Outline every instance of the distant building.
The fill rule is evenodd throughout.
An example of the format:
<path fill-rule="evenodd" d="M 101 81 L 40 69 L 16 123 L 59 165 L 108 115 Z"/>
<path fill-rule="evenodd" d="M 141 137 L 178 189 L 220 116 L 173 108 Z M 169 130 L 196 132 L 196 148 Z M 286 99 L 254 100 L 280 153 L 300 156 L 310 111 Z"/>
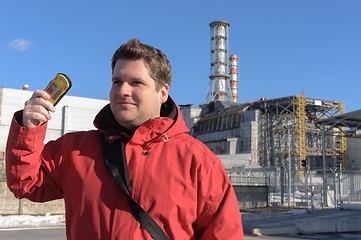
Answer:
<path fill-rule="evenodd" d="M 244 104 L 231 102 L 215 101 L 200 106 L 201 110 L 198 115 L 189 115 L 188 112 L 192 112 L 192 107 L 188 105 L 181 108 L 187 123 L 190 123 L 191 134 L 203 142 L 216 154 L 222 158 L 223 155 L 248 154 L 249 158 L 245 161 L 243 157 L 242 163 L 234 163 L 234 165 L 243 165 L 248 162 L 250 166 L 259 166 L 269 168 L 285 167 L 291 160 L 292 171 L 296 172 L 305 169 L 302 165 L 303 160 L 307 160 L 308 167 L 315 170 L 322 167 L 322 155 L 321 128 L 316 124 L 318 120 L 340 114 L 344 112 L 343 102 L 339 102 L 298 96 L 292 96 L 275 99 L 262 99 Z M 340 134 L 340 129 L 336 128 L 331 131 L 335 134 L 327 137 L 326 148 L 326 154 L 329 166 L 333 166 L 341 161 L 346 167 L 346 137 Z"/>
<path fill-rule="evenodd" d="M 0 214 L 44 214 L 50 212 L 54 214 L 64 212 L 63 200 L 53 201 L 41 204 L 33 203 L 25 199 L 21 200 L 15 199 L 6 186 L 5 161 L 5 151 L 9 130 L 13 115 L 17 111 L 23 109 L 25 101 L 29 99 L 33 92 L 28 90 L 28 85 L 21 90 L 16 89 L 0 88 L 0 197 Z M 101 108 L 105 106 L 109 101 L 103 100 L 71 96 L 64 96 L 56 107 L 56 112 L 52 114 L 53 119 L 48 124 L 45 142 L 55 139 L 68 132 L 87 130 L 94 129 L 93 122 L 95 116 Z"/>
<path fill-rule="evenodd" d="M 53 119 L 48 124 L 48 129 L 46 137 L 46 141 L 57 138 L 62 135 L 68 132 L 85 130 L 94 129 L 93 122 L 95 116 L 101 108 L 105 106 L 110 101 L 104 100 L 72 96 L 65 95 L 56 107 L 56 112 L 52 114 Z M 1 136 L 7 136 L 7 135 L 13 114 L 17 111 L 23 109 L 25 101 L 26 101 L 32 96 L 32 91 L 21 90 L 4 88 L 0 88 L 0 122 Z M 4 149 L 6 142 L 6 138 L 1 137 L 0 142 L 0 150 Z"/>

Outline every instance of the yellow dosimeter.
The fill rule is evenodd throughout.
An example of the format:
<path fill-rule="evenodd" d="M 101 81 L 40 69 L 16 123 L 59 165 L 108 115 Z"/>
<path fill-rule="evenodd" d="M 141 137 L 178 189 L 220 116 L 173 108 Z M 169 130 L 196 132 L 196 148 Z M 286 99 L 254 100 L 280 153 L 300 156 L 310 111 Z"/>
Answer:
<path fill-rule="evenodd" d="M 57 104 L 68 91 L 71 88 L 72 84 L 72 83 L 69 77 L 66 75 L 62 73 L 58 73 L 55 78 L 51 81 L 45 89 L 45 91 L 49 94 L 51 98 L 49 100 L 54 106 Z"/>

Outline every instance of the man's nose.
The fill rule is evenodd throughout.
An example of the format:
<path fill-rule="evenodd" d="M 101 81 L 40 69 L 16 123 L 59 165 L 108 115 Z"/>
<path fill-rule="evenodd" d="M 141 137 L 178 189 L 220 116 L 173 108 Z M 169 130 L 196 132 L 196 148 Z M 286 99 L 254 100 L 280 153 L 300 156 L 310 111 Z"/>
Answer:
<path fill-rule="evenodd" d="M 131 90 L 131 86 L 127 83 L 126 82 L 122 83 L 119 89 L 118 93 L 123 96 L 126 95 L 130 95 Z"/>

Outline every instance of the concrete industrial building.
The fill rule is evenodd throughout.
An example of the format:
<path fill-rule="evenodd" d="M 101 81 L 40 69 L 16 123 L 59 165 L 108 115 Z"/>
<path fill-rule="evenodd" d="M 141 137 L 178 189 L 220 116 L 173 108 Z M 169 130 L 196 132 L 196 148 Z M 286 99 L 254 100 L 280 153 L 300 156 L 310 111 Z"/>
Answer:
<path fill-rule="evenodd" d="M 207 103 L 196 107 L 189 105 L 181 105 L 181 110 L 188 126 L 191 130 L 191 134 L 203 142 L 222 159 L 224 165 L 234 184 L 243 184 L 243 179 L 247 173 L 248 183 L 258 183 L 257 178 L 264 178 L 263 185 L 269 185 L 277 186 L 275 191 L 280 191 L 283 199 L 287 188 L 289 201 L 291 195 L 302 188 L 307 194 L 316 191 L 321 192 L 330 187 L 330 185 L 320 184 L 316 181 L 326 182 L 329 175 L 329 182 L 334 181 L 336 177 L 329 173 L 330 168 L 332 173 L 340 172 L 341 166 L 345 170 L 353 168 L 360 163 L 349 157 L 357 154 L 358 139 L 346 138 L 347 127 L 332 127 L 327 129 L 327 135 L 323 135 L 319 121 L 345 113 L 343 102 L 307 97 L 303 95 L 283 97 L 272 99 L 263 98 L 247 103 L 238 103 L 238 57 L 234 53 L 228 58 L 229 23 L 224 21 L 215 21 L 210 24 L 211 53 L 210 62 L 211 68 Z M 330 184 L 336 196 L 336 184 Z M 352 148 L 347 152 L 347 140 Z M 320 173 L 328 171 L 327 177 Z M 312 173 L 316 175 L 311 179 Z M 232 175 L 237 176 L 232 180 Z"/>
<path fill-rule="evenodd" d="M 229 23 L 225 21 L 214 21 L 209 24 L 211 45 L 210 54 L 210 70 L 207 103 L 195 108 L 190 105 L 181 105 L 181 109 L 188 125 L 191 130 L 191 134 L 205 143 L 218 155 L 249 154 L 250 158 L 245 165 L 258 165 L 264 167 L 280 167 L 285 165 L 284 160 L 291 157 L 293 171 L 303 170 L 302 163 L 306 161 L 309 168 L 316 169 L 321 166 L 320 159 L 322 155 L 321 137 L 321 129 L 316 124 L 318 120 L 344 113 L 344 106 L 342 102 L 338 102 L 301 96 L 292 96 L 273 99 L 264 98 L 247 103 L 238 103 L 238 56 L 232 53 L 228 59 L 229 49 Z M 346 167 L 346 138 L 341 134 L 337 134 L 327 139 L 326 152 L 331 164 L 341 161 Z M 341 131 L 335 128 L 335 132 Z"/>
<path fill-rule="evenodd" d="M 316 123 L 321 119 L 337 115 L 343 113 L 343 103 L 300 96 L 291 96 L 274 99 L 262 99 L 247 103 L 239 103 L 215 101 L 202 105 L 198 108 L 194 108 L 190 105 L 182 105 L 181 110 L 191 129 L 191 134 L 205 143 L 218 155 L 250 154 L 249 165 L 258 165 L 264 167 L 279 167 L 283 165 L 285 160 L 291 156 L 295 170 L 303 170 L 302 160 L 307 160 L 310 169 L 316 169 L 322 167 L 322 156 L 321 129 Z M 341 133 L 327 139 L 326 153 L 331 165 L 341 161 L 345 166 L 349 165 L 346 159 L 346 138 Z M 339 129 L 335 127 L 334 132 L 339 133 Z"/>

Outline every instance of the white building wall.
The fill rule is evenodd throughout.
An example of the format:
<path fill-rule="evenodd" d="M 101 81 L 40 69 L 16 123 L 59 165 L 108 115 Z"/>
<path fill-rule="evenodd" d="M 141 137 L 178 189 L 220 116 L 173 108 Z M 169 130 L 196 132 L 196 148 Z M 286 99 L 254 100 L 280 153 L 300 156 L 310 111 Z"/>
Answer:
<path fill-rule="evenodd" d="M 252 165 L 251 158 L 251 154 L 247 153 L 243 153 L 245 154 L 239 154 L 221 155 L 217 155 L 221 160 L 223 164 L 224 167 L 227 171 L 232 169 L 233 168 L 241 168 L 248 167 Z"/>
<path fill-rule="evenodd" d="M 53 119 L 48 122 L 48 129 L 45 141 L 57 138 L 67 132 L 87 130 L 94 129 L 93 122 L 95 115 L 110 101 L 104 100 L 72 96 L 65 95 L 56 107 L 56 112 L 51 114 Z M 0 151 L 4 151 L 11 121 L 14 113 L 19 110 L 23 109 L 25 101 L 27 101 L 31 96 L 33 92 L 15 89 L 1 88 L 0 89 Z"/>
<path fill-rule="evenodd" d="M 182 114 L 184 120 L 188 128 L 191 130 L 194 125 L 198 120 L 202 109 L 200 108 L 193 107 L 189 104 L 190 105 L 180 105 L 180 110 Z"/>
<path fill-rule="evenodd" d="M 356 169 L 361 170 L 361 138 L 347 138 L 347 168 L 350 169 Z"/>
<path fill-rule="evenodd" d="M 6 185 L 5 168 L 5 154 L 6 142 L 8 137 L 9 129 L 14 113 L 19 110 L 23 109 L 25 101 L 29 99 L 34 92 L 15 89 L 0 88 L 0 214 L 41 214 L 50 213 L 55 214 L 64 213 L 64 204 L 63 200 L 56 200 L 45 203 L 34 203 L 24 199 L 19 200 L 15 198 Z M 56 112 L 52 116 L 52 120 L 49 121 L 45 142 L 57 138 L 66 132 L 87 130 L 94 129 L 93 122 L 95 116 L 101 108 L 108 104 L 108 100 L 103 100 L 79 97 L 71 96 L 64 96 L 56 107 Z"/>

